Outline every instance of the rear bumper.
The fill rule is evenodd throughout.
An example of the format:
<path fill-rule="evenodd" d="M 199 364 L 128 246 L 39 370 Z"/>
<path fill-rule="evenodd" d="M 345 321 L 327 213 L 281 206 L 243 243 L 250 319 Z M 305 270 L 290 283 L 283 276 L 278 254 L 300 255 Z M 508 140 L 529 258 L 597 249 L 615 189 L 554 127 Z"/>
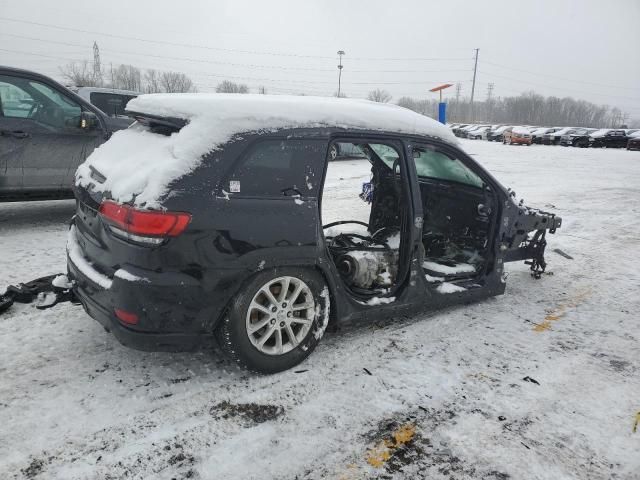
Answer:
<path fill-rule="evenodd" d="M 516 144 L 530 144 L 532 143 L 531 138 L 517 138 L 511 137 L 511 143 Z"/>
<path fill-rule="evenodd" d="M 130 348 L 145 351 L 168 351 L 172 352 L 196 350 L 211 340 L 211 335 L 203 334 L 170 333 L 158 332 L 142 332 L 133 330 L 120 323 L 111 309 L 94 301 L 90 295 L 83 289 L 76 286 L 74 290 L 75 296 L 81 303 L 87 314 L 97 321 L 123 345 Z M 77 282 L 81 279 L 82 275 L 74 271 L 72 264 L 69 264 L 69 276 Z"/>
<path fill-rule="evenodd" d="M 210 340 L 214 322 L 219 310 L 206 301 L 211 297 L 206 295 L 201 282 L 187 275 L 174 272 L 143 272 L 132 267 L 117 272 L 111 278 L 99 272 L 78 252 L 75 242 L 75 227 L 71 228 L 67 249 L 67 266 L 69 278 L 74 281 L 74 292 L 88 314 L 114 335 L 122 344 L 135 349 L 150 351 L 178 351 L 193 350 Z M 123 324 L 115 315 L 116 308 L 135 313 L 139 319 L 136 325 Z"/>

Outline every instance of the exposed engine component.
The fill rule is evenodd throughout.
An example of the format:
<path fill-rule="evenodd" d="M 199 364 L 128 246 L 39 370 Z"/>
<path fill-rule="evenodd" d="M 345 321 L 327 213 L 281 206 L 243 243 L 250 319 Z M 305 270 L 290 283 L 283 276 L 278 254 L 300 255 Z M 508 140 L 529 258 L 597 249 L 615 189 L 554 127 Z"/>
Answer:
<path fill-rule="evenodd" d="M 400 234 L 396 228 L 381 228 L 369 235 L 369 224 L 354 220 L 335 222 L 324 226 L 327 244 L 339 272 L 346 285 L 354 289 L 368 291 L 378 288 L 388 288 L 394 285 L 398 274 Z M 347 224 L 361 225 L 356 229 L 366 234 L 346 232 L 341 228 L 335 228 Z"/>
<path fill-rule="evenodd" d="M 353 285 L 360 288 L 370 288 L 374 286 L 390 286 L 395 282 L 397 274 L 399 254 L 398 250 L 390 250 L 364 251 L 360 250 L 350 251 L 340 256 L 337 260 L 336 265 L 342 277 L 348 285 Z"/>

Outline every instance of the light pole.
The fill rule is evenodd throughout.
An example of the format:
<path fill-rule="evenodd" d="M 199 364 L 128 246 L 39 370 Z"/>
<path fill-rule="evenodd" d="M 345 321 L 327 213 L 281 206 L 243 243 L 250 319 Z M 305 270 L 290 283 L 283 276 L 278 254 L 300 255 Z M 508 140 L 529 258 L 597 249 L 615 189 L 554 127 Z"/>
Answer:
<path fill-rule="evenodd" d="M 338 88 L 337 97 L 340 98 L 341 92 L 341 73 L 343 68 L 342 61 L 342 56 L 345 55 L 345 51 L 340 50 L 336 53 L 339 55 L 339 63 L 338 67 L 339 73 L 338 84 Z"/>
<path fill-rule="evenodd" d="M 443 102 L 442 97 L 442 90 L 453 86 L 453 84 L 444 84 L 430 89 L 430 92 L 439 92 L 440 102 L 439 100 L 438 118 L 439 122 L 446 125 L 446 103 Z"/>

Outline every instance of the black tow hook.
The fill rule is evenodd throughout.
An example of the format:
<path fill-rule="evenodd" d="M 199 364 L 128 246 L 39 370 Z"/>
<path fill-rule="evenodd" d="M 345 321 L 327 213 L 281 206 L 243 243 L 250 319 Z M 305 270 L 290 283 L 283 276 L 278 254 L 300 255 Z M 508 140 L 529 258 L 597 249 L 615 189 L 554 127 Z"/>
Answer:
<path fill-rule="evenodd" d="M 72 284 L 64 274 L 55 274 L 38 278 L 28 282 L 8 286 L 4 294 L 0 296 L 0 313 L 2 313 L 10 308 L 14 302 L 27 304 L 36 301 L 36 308 L 41 309 L 49 308 L 59 303 L 67 301 L 78 303 L 74 296 L 72 288 Z"/>

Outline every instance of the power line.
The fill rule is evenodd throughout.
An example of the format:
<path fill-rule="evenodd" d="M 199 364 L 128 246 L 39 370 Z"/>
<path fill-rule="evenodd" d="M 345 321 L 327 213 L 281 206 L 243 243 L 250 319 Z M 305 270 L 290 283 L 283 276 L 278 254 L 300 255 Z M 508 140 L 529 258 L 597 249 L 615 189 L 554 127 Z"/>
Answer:
<path fill-rule="evenodd" d="M 589 95 L 594 95 L 613 98 L 621 98 L 628 99 L 636 101 L 640 101 L 640 98 L 618 95 L 607 94 L 592 92 L 581 91 L 570 88 L 559 87 L 555 85 L 541 84 L 540 83 L 527 81 L 512 77 L 510 77 L 492 73 L 480 72 L 484 75 L 511 80 L 516 82 L 529 84 L 542 87 L 559 90 L 569 91 L 575 93 L 579 93 Z"/>
<path fill-rule="evenodd" d="M 116 50 L 108 48 L 106 49 L 102 48 L 102 52 L 109 52 L 127 55 L 146 57 L 153 57 L 157 58 L 216 65 L 224 65 L 238 67 L 261 68 L 267 69 L 288 70 L 322 72 L 334 72 L 329 68 L 293 67 L 291 66 L 267 65 L 231 62 L 185 57 L 177 57 L 165 55 L 159 55 L 130 51 Z M 369 70 L 348 70 L 352 73 L 434 73 L 467 72 L 467 69 L 458 69 L 452 70 L 448 69 L 430 70 L 377 70 L 373 69 Z M 78 47 L 82 48 L 87 46 L 82 44 L 58 41 L 22 35 L 0 32 L 0 35 L 8 36 L 51 44 L 55 44 Z"/>
<path fill-rule="evenodd" d="M 303 58 L 334 59 L 335 57 L 316 55 L 305 55 L 289 53 L 222 48 L 196 44 L 172 42 L 161 40 L 129 36 L 75 28 L 39 22 L 0 16 L 1 20 L 67 31 L 127 40 L 189 48 L 196 48 L 234 53 L 290 57 Z M 363 61 L 454 61 L 466 60 L 460 57 L 432 57 L 428 58 L 420 57 L 353 57 L 352 60 Z"/>
<path fill-rule="evenodd" d="M 288 57 L 311 58 L 333 59 L 334 57 L 311 55 L 303 55 L 287 53 L 256 51 L 236 49 L 231 49 L 194 44 L 170 42 L 167 41 L 113 34 L 103 32 L 93 31 L 37 22 L 0 16 L 0 20 L 8 21 L 62 30 L 114 38 L 166 45 L 190 48 L 198 48 L 210 50 L 223 51 L 231 53 L 239 53 L 257 55 L 281 56 Z"/>
<path fill-rule="evenodd" d="M 624 87 L 597 83 L 580 80 L 570 79 L 553 75 L 546 74 L 520 69 L 499 64 L 491 62 L 485 60 L 484 63 L 489 65 L 508 70 L 521 72 L 526 73 L 533 75 L 541 76 L 558 79 L 569 82 L 580 83 L 597 86 L 616 89 L 635 90 L 640 90 L 640 87 Z"/>
<path fill-rule="evenodd" d="M 102 49 L 104 51 L 128 55 L 147 57 L 154 57 L 164 59 L 179 60 L 184 61 L 222 65 L 256 68 L 268 68 L 282 70 L 318 71 L 333 72 L 331 69 L 324 69 L 300 67 L 290 67 L 282 66 L 239 63 L 211 60 L 188 58 L 190 57 L 176 57 L 165 55 L 158 55 L 128 51 L 108 49 Z M 76 47 L 87 47 L 81 44 L 49 40 L 39 38 L 1 32 L 0 35 L 3 35 L 30 40 Z"/>

